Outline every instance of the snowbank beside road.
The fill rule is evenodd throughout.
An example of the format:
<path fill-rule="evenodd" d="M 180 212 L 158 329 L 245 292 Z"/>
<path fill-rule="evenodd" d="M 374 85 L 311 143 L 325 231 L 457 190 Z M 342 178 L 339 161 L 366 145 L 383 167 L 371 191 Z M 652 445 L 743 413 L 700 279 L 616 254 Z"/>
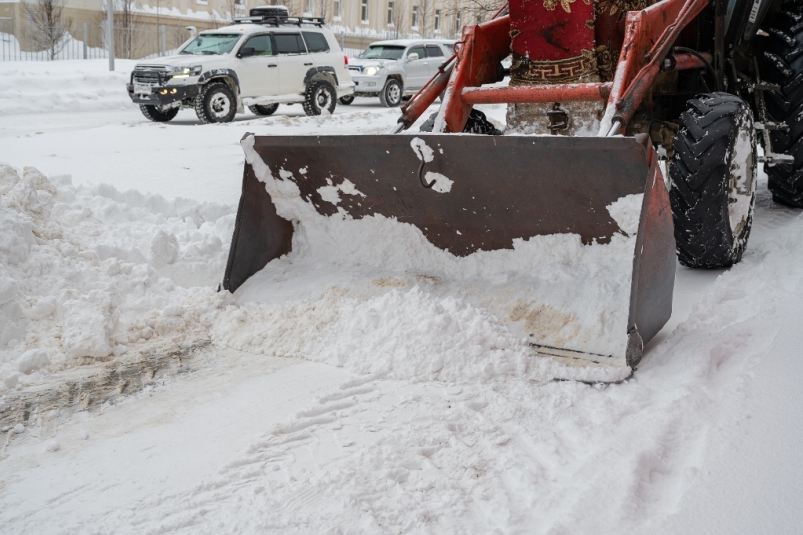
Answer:
<path fill-rule="evenodd" d="M 0 164 L 0 374 L 7 389 L 49 380 L 45 374 L 84 363 L 117 357 L 150 340 L 201 329 L 198 314 L 208 311 L 211 303 L 225 301 L 225 295 L 213 292 L 223 270 L 234 220 L 233 207 L 164 198 L 132 191 L 122 192 L 110 186 L 73 187 L 68 176 L 49 179 L 32 167 L 20 172 L 9 166 Z"/>
<path fill-rule="evenodd" d="M 360 276 L 352 266 L 325 255 L 314 263 L 329 273 L 309 292 L 311 277 L 277 278 L 254 303 L 255 294 L 238 305 L 228 292 L 215 292 L 224 271 L 234 220 L 234 207 L 178 199 L 173 201 L 133 191 L 122 192 L 108 185 L 75 187 L 67 176 L 50 179 L 34 168 L 19 170 L 1 164 L 0 168 L 0 388 L 12 393 L 46 384 L 58 386 L 62 371 L 123 358 L 131 350 L 143 351 L 166 341 L 210 340 L 213 345 L 281 357 L 298 357 L 343 367 L 358 373 L 378 373 L 409 380 L 446 379 L 459 382 L 513 375 L 543 382 L 556 377 L 619 379 L 628 371 L 569 368 L 534 356 L 526 337 L 514 332 L 483 308 L 429 288 L 424 278 L 419 285 L 369 284 L 365 292 L 344 292 L 336 283 Z M 408 256 L 429 244 L 416 242 L 406 244 Z M 280 264 L 274 272 L 293 268 Z"/>
<path fill-rule="evenodd" d="M 115 60 L 115 71 L 108 72 L 108 59 L 100 60 L 75 60 L 12 62 L 0 62 L 0 115 L 51 113 L 55 112 L 98 111 L 129 109 L 133 106 L 124 87 L 136 62 L 132 60 Z"/>

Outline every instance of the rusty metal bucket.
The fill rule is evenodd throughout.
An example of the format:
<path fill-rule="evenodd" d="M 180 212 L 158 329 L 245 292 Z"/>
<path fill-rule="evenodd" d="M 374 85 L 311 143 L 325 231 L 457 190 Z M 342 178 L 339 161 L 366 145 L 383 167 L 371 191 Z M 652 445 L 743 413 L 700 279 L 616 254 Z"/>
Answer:
<path fill-rule="evenodd" d="M 353 259 L 364 270 L 372 262 L 370 278 L 414 284 L 423 276 L 432 282 L 427 291 L 458 297 L 490 312 L 514 331 L 527 336 L 540 355 L 594 362 L 612 366 L 637 365 L 644 346 L 670 318 L 675 268 L 675 247 L 668 196 L 653 150 L 645 137 L 592 138 L 421 134 L 417 135 L 294 136 L 244 136 L 246 160 L 241 197 L 223 287 L 233 293 L 268 264 L 302 254 L 312 233 L 321 246 L 340 256 L 338 266 L 351 260 L 351 242 L 382 237 L 369 223 L 400 231 L 384 235 L 400 249 L 419 242 L 420 257 L 406 249 L 402 256 L 394 256 L 393 244 L 380 256 Z M 336 232 L 323 231 L 327 225 L 341 225 Z"/>

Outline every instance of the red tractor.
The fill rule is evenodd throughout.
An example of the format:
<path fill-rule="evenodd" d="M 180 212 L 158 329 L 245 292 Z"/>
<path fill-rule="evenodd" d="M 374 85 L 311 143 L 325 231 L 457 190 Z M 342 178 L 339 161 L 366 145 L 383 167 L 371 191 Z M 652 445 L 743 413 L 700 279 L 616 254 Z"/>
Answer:
<path fill-rule="evenodd" d="M 635 367 L 645 345 L 670 318 L 676 260 L 690 267 L 721 268 L 740 261 L 750 234 L 759 161 L 764 163 L 774 200 L 792 206 L 803 207 L 803 3 L 775 0 L 664 0 L 648 5 L 646 0 L 512 0 L 489 21 L 465 28 L 455 54 L 403 109 L 397 128 L 389 135 L 335 136 L 249 136 L 243 140 L 246 156 L 243 192 L 223 287 L 233 292 L 268 263 L 292 253 L 306 223 L 346 225 L 317 235 L 333 241 L 323 246 L 334 253 L 352 247 L 339 237 L 360 240 L 360 227 L 350 223 L 370 218 L 408 225 L 465 270 L 455 283 L 453 270 L 430 274 L 433 265 L 407 258 L 394 275 L 399 282 L 421 276 L 440 281 L 432 291 L 454 292 L 526 334 L 539 354 L 570 360 Z M 477 268 L 490 255 L 526 249 L 531 244 L 542 248 L 530 266 L 514 261 L 497 276 Z M 507 103 L 507 126 L 491 123 L 474 105 Z M 548 246 L 564 235 L 578 240 L 577 256 L 553 255 Z M 441 95 L 442 105 L 413 136 L 406 132 Z M 573 258 L 605 250 L 593 261 L 572 267 Z M 617 295 L 625 287 L 623 299 L 592 299 L 588 296 Z M 587 301 L 601 310 L 589 315 L 581 307 Z M 668 180 L 664 180 L 660 160 L 667 160 Z M 375 266 L 377 274 L 391 269 L 385 264 Z M 603 268 L 621 272 L 621 277 L 603 273 Z M 633 216 L 622 216 L 629 205 Z"/>
<path fill-rule="evenodd" d="M 400 127 L 408 128 L 444 89 L 444 105 L 423 128 L 436 132 L 497 133 L 495 128 L 473 109 L 474 104 L 509 103 L 508 128 L 537 133 L 608 136 L 645 134 L 669 158 L 670 194 L 679 262 L 691 267 L 715 268 L 729 266 L 741 259 L 750 231 L 754 198 L 756 164 L 763 161 L 775 201 L 800 208 L 803 204 L 803 2 L 774 0 L 664 0 L 648 6 L 646 0 L 555 0 L 533 1 L 513 0 L 487 23 L 465 28 L 454 66 L 448 61 L 437 76 L 404 108 Z M 510 75 L 508 87 L 487 87 Z M 502 60 L 512 54 L 511 69 L 502 69 Z M 763 144 L 763 157 L 756 154 L 757 141 Z M 594 160 L 589 161 L 589 174 L 593 176 Z"/>

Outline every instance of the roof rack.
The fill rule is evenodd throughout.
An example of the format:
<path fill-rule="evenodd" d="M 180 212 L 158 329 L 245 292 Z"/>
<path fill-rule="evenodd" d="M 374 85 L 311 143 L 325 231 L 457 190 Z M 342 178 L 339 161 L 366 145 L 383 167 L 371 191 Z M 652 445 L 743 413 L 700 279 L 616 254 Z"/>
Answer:
<path fill-rule="evenodd" d="M 270 15 L 258 15 L 256 16 L 242 17 L 233 19 L 235 23 L 241 23 L 248 22 L 258 24 L 275 26 L 286 25 L 295 25 L 300 26 L 303 24 L 309 24 L 321 27 L 325 24 L 325 19 L 322 17 L 290 17 Z"/>

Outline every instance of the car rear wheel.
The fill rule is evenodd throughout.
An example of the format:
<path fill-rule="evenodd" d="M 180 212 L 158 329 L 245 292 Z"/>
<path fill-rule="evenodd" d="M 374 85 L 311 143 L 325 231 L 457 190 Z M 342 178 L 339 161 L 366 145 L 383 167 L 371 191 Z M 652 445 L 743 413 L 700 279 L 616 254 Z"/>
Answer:
<path fill-rule="evenodd" d="M 314 116 L 321 115 L 325 109 L 330 114 L 334 112 L 337 102 L 336 93 L 333 85 L 329 82 L 325 80 L 315 80 L 308 85 L 306 93 L 306 98 L 303 104 L 304 112 L 309 116 Z"/>
<path fill-rule="evenodd" d="M 143 115 L 148 119 L 154 122 L 168 122 L 176 116 L 179 110 L 179 107 L 165 108 L 160 106 L 144 105 L 140 105 L 140 109 Z"/>
<path fill-rule="evenodd" d="M 353 102 L 355 97 L 353 95 L 349 95 L 347 96 L 341 97 L 338 99 L 341 104 L 345 105 L 349 105 Z"/>
<path fill-rule="evenodd" d="M 398 80 L 391 78 L 387 80 L 385 85 L 379 95 L 380 103 L 385 107 L 398 107 L 402 101 L 402 87 Z"/>
<path fill-rule="evenodd" d="M 263 116 L 269 116 L 273 114 L 278 110 L 279 104 L 275 103 L 276 104 L 260 105 L 255 105 L 249 106 L 249 110 L 256 115 Z"/>

